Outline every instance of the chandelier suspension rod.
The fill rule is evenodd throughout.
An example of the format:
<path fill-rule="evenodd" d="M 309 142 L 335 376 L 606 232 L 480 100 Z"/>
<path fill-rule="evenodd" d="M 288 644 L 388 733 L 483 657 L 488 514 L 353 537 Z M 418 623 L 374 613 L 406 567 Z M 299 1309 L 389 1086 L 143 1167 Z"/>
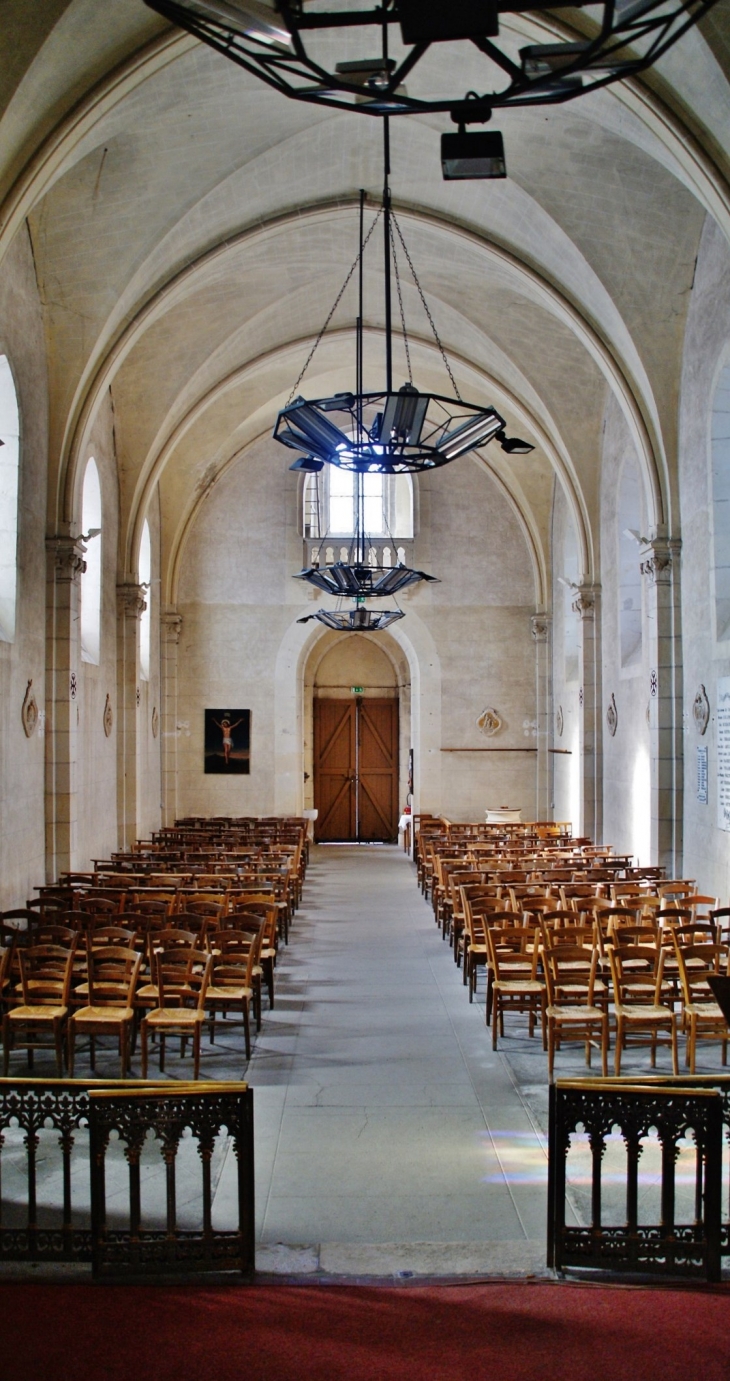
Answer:
<path fill-rule="evenodd" d="M 392 345 L 391 267 L 391 206 L 389 180 L 390 170 L 390 142 L 389 115 L 383 118 L 384 134 L 384 186 L 383 190 L 385 305 L 386 365 L 386 389 L 389 394 L 393 391 Z"/>

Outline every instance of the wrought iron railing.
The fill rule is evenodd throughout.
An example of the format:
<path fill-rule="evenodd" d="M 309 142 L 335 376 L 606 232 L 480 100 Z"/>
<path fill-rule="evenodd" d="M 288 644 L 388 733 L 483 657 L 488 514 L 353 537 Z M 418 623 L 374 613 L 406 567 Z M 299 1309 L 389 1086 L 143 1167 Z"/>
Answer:
<path fill-rule="evenodd" d="M 730 1143 L 730 1078 L 689 1077 L 672 1079 L 560 1080 L 550 1088 L 548 1196 L 548 1264 L 560 1270 L 578 1267 L 640 1275 L 704 1276 L 708 1281 L 720 1280 L 722 1256 L 730 1253 L 730 1231 L 728 1199 L 723 1207 L 723 1137 Z"/>
<path fill-rule="evenodd" d="M 106 1277 L 236 1270 L 251 1275 L 254 1269 L 253 1093 L 244 1083 L 190 1084 L 137 1084 L 109 1081 L 0 1079 L 0 1260 L 19 1262 L 91 1262 L 95 1276 Z M 225 1212 L 215 1215 L 215 1187 L 226 1173 Z"/>

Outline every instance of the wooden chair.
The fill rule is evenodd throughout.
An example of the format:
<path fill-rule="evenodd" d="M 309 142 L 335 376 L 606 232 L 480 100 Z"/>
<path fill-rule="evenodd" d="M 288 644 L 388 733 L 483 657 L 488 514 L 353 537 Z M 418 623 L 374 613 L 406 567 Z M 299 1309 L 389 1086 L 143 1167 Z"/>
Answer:
<path fill-rule="evenodd" d="M 193 1037 L 194 1080 L 199 1078 L 202 1027 L 206 1013 L 206 1000 L 212 969 L 213 960 L 211 955 L 197 949 L 181 947 L 154 953 L 157 1005 L 145 1014 L 140 1026 L 142 1078 L 147 1078 L 149 1034 L 153 1033 L 159 1036 L 159 1071 L 164 1073 L 165 1059 L 165 1040 L 167 1035 L 180 1035 L 184 1055 L 186 1038 Z"/>
<path fill-rule="evenodd" d="M 227 932 L 220 937 L 219 951 L 214 955 L 211 981 L 207 995 L 209 1018 L 210 1042 L 214 1042 L 216 1014 L 220 1013 L 226 1019 L 230 1013 L 240 1010 L 245 1042 L 246 1059 L 250 1059 L 251 1051 L 250 1026 L 250 1008 L 255 999 L 254 970 L 258 964 L 262 933 L 260 928 L 247 934 L 243 932 Z"/>
<path fill-rule="evenodd" d="M 555 1053 L 563 1041 L 579 1041 L 584 1044 L 586 1064 L 590 1067 L 592 1046 L 594 1042 L 600 1047 L 603 1077 L 607 1077 L 607 1065 L 609 1041 L 609 1020 L 607 1008 L 595 1003 L 595 990 L 597 978 L 598 950 L 594 948 L 587 967 L 587 952 L 583 947 L 566 944 L 542 950 L 547 994 L 546 1008 L 549 1081 L 553 1080 Z"/>
<path fill-rule="evenodd" d="M 656 1049 L 659 1044 L 669 1045 L 671 1049 L 673 1074 L 678 1075 L 677 1036 L 677 1019 L 673 1008 L 663 1000 L 666 996 L 664 978 L 665 951 L 656 946 L 627 945 L 621 948 L 610 943 L 607 948 L 611 967 L 616 1025 L 615 1074 L 620 1077 L 622 1052 L 628 1047 L 630 1038 L 634 1037 L 633 1045 L 651 1045 L 651 1066 L 656 1067 Z"/>
<path fill-rule="evenodd" d="M 55 1049 L 58 1078 L 63 1076 L 63 1051 L 65 1028 L 68 1011 L 75 947 L 66 948 L 56 945 L 36 945 L 18 951 L 22 999 L 19 1004 L 6 1009 L 3 1019 L 4 1076 L 8 1074 L 10 1051 L 15 1048 L 26 1048 L 29 1068 L 33 1067 L 34 1050 L 42 1048 Z M 51 1042 L 40 1039 L 44 1033 L 51 1035 Z"/>
<path fill-rule="evenodd" d="M 74 1074 L 75 1043 L 77 1034 L 87 1034 L 90 1038 L 90 1066 L 95 1071 L 95 1043 L 97 1035 L 115 1034 L 119 1040 L 121 1060 L 121 1078 L 127 1078 L 134 1018 L 134 999 L 143 955 L 133 948 L 115 945 L 97 949 L 90 944 L 87 955 L 87 982 L 88 1004 L 72 1012 L 68 1022 L 68 1065 L 70 1078 Z"/>
<path fill-rule="evenodd" d="M 531 946 L 532 953 L 527 952 L 526 943 L 529 932 L 524 926 L 509 930 L 487 926 L 487 940 L 492 977 L 491 1000 L 492 1048 L 497 1049 L 497 1032 L 504 1036 L 504 1014 L 506 1010 L 529 1013 L 529 1035 L 533 1036 L 536 1017 L 540 1014 L 543 1042 L 545 1046 L 545 984 L 537 977 L 538 945 Z"/>
<path fill-rule="evenodd" d="M 686 1051 L 685 1062 L 689 1067 L 691 1075 L 695 1073 L 697 1040 L 719 1040 L 722 1045 L 722 1064 L 727 1065 L 728 1027 L 721 1009 L 715 1000 L 708 981 L 709 977 L 728 973 L 728 958 L 726 946 L 716 944 L 681 945 L 674 939 L 674 948 L 683 997 L 682 1024 L 686 1039 Z"/>

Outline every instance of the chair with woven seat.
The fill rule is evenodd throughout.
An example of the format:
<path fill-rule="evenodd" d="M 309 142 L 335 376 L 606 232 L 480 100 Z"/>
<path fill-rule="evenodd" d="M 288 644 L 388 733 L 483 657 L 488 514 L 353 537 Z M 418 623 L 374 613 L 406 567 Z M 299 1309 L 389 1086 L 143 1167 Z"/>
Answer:
<path fill-rule="evenodd" d="M 607 948 L 611 969 L 616 1027 L 615 1074 L 620 1077 L 622 1054 L 633 1037 L 632 1045 L 649 1045 L 651 1049 L 651 1066 L 656 1067 L 657 1045 L 669 1045 L 671 1050 L 673 1074 L 678 1075 L 677 1036 L 677 1017 L 669 1001 L 664 980 L 665 951 L 659 946 L 628 944 L 619 945 L 609 944 Z"/>
<path fill-rule="evenodd" d="M 595 1000 L 598 962 L 599 957 L 597 947 L 589 954 L 585 947 L 566 944 L 543 949 L 543 962 L 548 1004 L 546 1009 L 549 1081 L 553 1080 L 555 1053 L 563 1041 L 578 1041 L 584 1044 L 586 1064 L 590 1067 L 592 1047 L 594 1043 L 600 1048 L 603 1075 L 607 1077 L 607 1067 L 609 1040 L 609 1019 L 607 1007 L 598 1005 Z"/>
<path fill-rule="evenodd" d="M 682 992 L 682 1027 L 686 1037 L 686 1051 L 685 1062 L 689 1067 L 691 1075 L 695 1073 L 697 1041 L 702 1040 L 720 1041 L 722 1048 L 722 1064 L 727 1065 L 728 1026 L 709 983 L 710 977 L 728 974 L 730 967 L 726 945 L 708 943 L 685 945 L 679 944 L 673 935 L 674 949 Z"/>
<path fill-rule="evenodd" d="M 261 928 L 247 934 L 243 932 L 227 932 L 221 936 L 214 957 L 210 985 L 208 989 L 207 999 L 210 1041 L 214 1043 L 216 1018 L 219 1012 L 226 1020 L 229 1015 L 240 1010 L 245 1042 L 246 1058 L 250 1060 L 251 1050 L 250 1027 L 250 1006 L 256 1002 L 255 983 L 255 970 L 258 965 L 262 932 Z"/>
<path fill-rule="evenodd" d="M 68 948 L 56 945 L 35 945 L 18 951 L 21 996 L 19 1002 L 6 1008 L 3 1019 L 3 1039 L 4 1075 L 8 1074 L 10 1051 L 15 1048 L 26 1048 L 29 1068 L 33 1068 L 33 1058 L 35 1049 L 51 1049 L 55 1051 L 58 1078 L 63 1076 L 65 1026 L 68 1014 L 75 945 Z M 39 1038 L 45 1033 L 51 1035 L 51 1043 Z"/>
<path fill-rule="evenodd" d="M 529 1035 L 533 1036 L 536 1019 L 539 1013 L 544 1046 L 545 1042 L 545 985 L 537 975 L 539 947 L 534 943 L 529 954 L 526 947 L 530 929 L 522 926 L 511 929 L 499 928 L 488 925 L 486 934 L 489 953 L 489 966 L 492 974 L 491 1000 L 492 1046 L 496 1050 L 498 1031 L 504 1037 L 504 1011 L 528 1012 L 529 1018 Z"/>
<path fill-rule="evenodd" d="M 73 1078 L 76 1035 L 90 1036 L 90 1066 L 95 1071 L 95 1040 L 98 1035 L 116 1034 L 119 1042 L 121 1061 L 121 1078 L 126 1078 L 128 1070 L 134 1019 L 134 997 L 143 956 L 137 949 L 117 945 L 95 948 L 90 943 L 87 954 L 87 1005 L 72 1011 L 68 1021 L 68 1061 L 69 1075 Z"/>
<path fill-rule="evenodd" d="M 193 1045 L 194 1079 L 199 1078 L 202 1027 L 206 1014 L 206 999 L 213 963 L 212 956 L 198 949 L 181 947 L 154 953 L 154 970 L 157 1005 L 145 1014 L 140 1025 L 142 1078 L 147 1077 L 149 1035 L 159 1035 L 159 1069 L 164 1073 L 165 1061 L 165 1040 L 168 1035 L 180 1035 L 183 1055 L 187 1038 L 192 1037 Z"/>

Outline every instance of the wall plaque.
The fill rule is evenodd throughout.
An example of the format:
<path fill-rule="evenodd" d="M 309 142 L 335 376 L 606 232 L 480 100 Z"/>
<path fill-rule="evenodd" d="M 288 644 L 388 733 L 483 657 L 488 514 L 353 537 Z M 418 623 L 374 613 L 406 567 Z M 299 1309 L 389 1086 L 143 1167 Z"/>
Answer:
<path fill-rule="evenodd" d="M 718 827 L 730 832 L 730 677 L 724 677 L 717 680 L 717 709 L 716 714 L 717 736 L 717 786 L 718 808 Z"/>
<path fill-rule="evenodd" d="M 697 801 L 701 804 L 708 805 L 708 750 L 707 746 L 697 746 L 696 752 L 697 758 Z"/>

